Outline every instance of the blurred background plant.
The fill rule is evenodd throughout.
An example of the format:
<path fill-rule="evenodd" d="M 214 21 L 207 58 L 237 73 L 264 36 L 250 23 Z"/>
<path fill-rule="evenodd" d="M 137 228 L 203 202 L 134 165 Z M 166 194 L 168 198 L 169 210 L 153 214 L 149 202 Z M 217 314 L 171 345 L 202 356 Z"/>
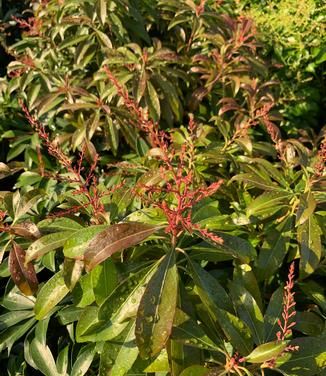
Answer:
<path fill-rule="evenodd" d="M 253 19 L 260 33 L 260 40 L 264 43 L 265 56 L 271 60 L 271 72 L 274 72 L 274 78 L 280 82 L 280 94 L 279 101 L 284 119 L 282 123 L 288 133 L 295 135 L 299 129 L 307 129 L 312 128 L 316 131 L 325 124 L 325 101 L 326 93 L 325 89 L 326 45 L 326 6 L 324 1 L 316 0 L 277 0 L 255 1 L 239 0 L 241 13 Z"/>

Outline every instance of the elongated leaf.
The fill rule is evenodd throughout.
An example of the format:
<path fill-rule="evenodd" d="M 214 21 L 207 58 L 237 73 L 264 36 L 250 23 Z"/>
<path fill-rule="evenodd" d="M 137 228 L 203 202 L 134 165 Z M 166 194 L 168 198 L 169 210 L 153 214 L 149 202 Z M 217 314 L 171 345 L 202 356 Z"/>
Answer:
<path fill-rule="evenodd" d="M 264 337 L 264 329 L 263 316 L 258 305 L 252 296 L 244 287 L 237 283 L 233 282 L 230 286 L 230 291 L 236 306 L 237 311 L 239 316 L 242 321 L 246 323 L 251 330 L 252 336 L 256 344 L 260 344 L 263 343 Z"/>
<path fill-rule="evenodd" d="M 36 319 L 40 320 L 44 318 L 67 294 L 69 290 L 66 285 L 61 271 L 57 273 L 49 280 L 43 285 L 37 296 L 36 302 L 34 308 L 35 315 Z"/>
<path fill-rule="evenodd" d="M 129 371 L 136 359 L 138 355 L 138 349 L 136 345 L 135 338 L 135 321 L 131 321 L 123 332 L 112 342 L 106 342 L 102 351 L 101 356 L 99 376 L 124 376 Z"/>
<path fill-rule="evenodd" d="M 158 263 L 153 264 L 150 268 L 146 268 L 133 275 L 128 278 L 117 287 L 109 297 L 105 300 L 101 306 L 96 319 L 92 318 L 82 317 L 77 327 L 77 334 L 80 334 L 79 340 L 85 340 L 85 339 L 97 341 L 99 340 L 104 341 L 117 337 L 125 327 L 128 322 L 127 319 L 136 316 L 140 300 L 145 291 L 146 285 L 157 269 Z M 91 319 L 94 322 L 85 329 L 84 328 Z"/>
<path fill-rule="evenodd" d="M 124 250 L 124 249 L 137 244 L 144 240 L 161 227 L 133 222 L 127 222 L 110 226 L 110 227 L 96 235 L 92 241 L 89 244 L 84 255 L 85 265 L 87 271 L 89 271 L 115 253 Z"/>
<path fill-rule="evenodd" d="M 191 365 L 193 366 L 188 367 L 181 372 L 180 375 L 181 376 L 204 376 L 209 374 L 210 370 L 204 367 L 205 366 L 197 365 Z"/>
<path fill-rule="evenodd" d="M 302 195 L 300 199 L 300 203 L 297 211 L 296 220 L 296 226 L 301 225 L 303 225 L 306 220 L 314 213 L 316 206 L 316 201 L 313 195 L 310 191 L 309 191 Z"/>
<path fill-rule="evenodd" d="M 264 317 L 264 328 L 265 336 L 264 341 L 267 342 L 271 341 L 277 338 L 276 334 L 280 329 L 277 323 L 282 316 L 283 306 L 283 295 L 284 289 L 281 285 L 273 294 L 269 301 Z"/>
<path fill-rule="evenodd" d="M 56 362 L 56 366 L 59 374 L 66 375 L 67 373 L 68 366 L 69 362 L 69 344 L 62 349 L 58 355 Z"/>
<path fill-rule="evenodd" d="M 13 224 L 31 209 L 32 209 L 35 204 L 43 197 L 43 194 L 37 189 L 35 189 L 28 192 L 21 197 L 18 203 L 14 207 L 15 212 L 14 215 L 14 220 Z"/>
<path fill-rule="evenodd" d="M 85 375 L 91 365 L 91 362 L 92 364 L 95 353 L 95 344 L 88 344 L 81 349 L 78 355 L 76 360 L 73 365 L 70 375 L 73 376 L 81 376 Z"/>
<path fill-rule="evenodd" d="M 239 174 L 235 176 L 230 180 L 233 181 L 242 181 L 250 184 L 261 189 L 268 191 L 278 191 L 281 189 L 275 184 L 271 184 L 271 182 L 269 181 L 265 181 L 264 179 L 257 175 L 252 173 L 242 173 L 244 174 Z"/>
<path fill-rule="evenodd" d="M 34 317 L 18 325 L 12 326 L 6 329 L 0 333 L 0 351 L 1 351 L 6 348 L 7 348 L 9 353 L 14 343 L 21 337 L 34 325 L 36 321 Z"/>
<path fill-rule="evenodd" d="M 35 270 L 33 264 L 29 263 L 25 264 L 25 251 L 17 244 L 13 241 L 13 246 L 10 252 L 9 257 L 9 269 L 13 280 L 22 293 L 26 295 L 33 295 L 37 291 L 38 287 L 38 282 Z"/>
<path fill-rule="evenodd" d="M 72 292 L 73 300 L 74 303 L 76 307 L 80 307 L 82 308 L 87 306 L 91 304 L 95 301 L 95 298 L 92 283 L 92 278 L 91 274 L 84 274 L 79 280 Z"/>
<path fill-rule="evenodd" d="M 13 311 L 0 315 L 0 331 L 1 331 L 12 326 L 33 316 L 34 314 L 32 310 L 24 310 L 22 311 Z"/>
<path fill-rule="evenodd" d="M 95 325 L 99 322 L 98 318 L 98 314 L 99 308 L 96 306 L 87 306 L 81 314 L 78 320 L 77 326 L 76 329 L 76 338 L 77 342 L 84 342 L 93 340 L 95 343 L 96 339 L 90 339 L 89 336 L 85 335 L 90 328 Z"/>
<path fill-rule="evenodd" d="M 102 25 L 104 25 L 106 20 L 107 12 L 107 4 L 105 0 L 97 0 L 96 6 L 96 10 L 97 16 L 101 22 Z"/>
<path fill-rule="evenodd" d="M 318 337 L 306 337 L 294 339 L 289 343 L 293 346 L 299 346 L 299 350 L 287 353 L 277 360 L 276 367 L 279 368 L 288 375 L 293 376 L 303 376 L 322 375 L 321 371 L 326 368 L 326 340 L 325 335 Z"/>
<path fill-rule="evenodd" d="M 301 256 L 300 261 L 300 275 L 303 279 L 314 272 L 317 267 L 318 267 L 322 252 L 321 239 L 320 237 L 322 233 L 317 221 L 314 216 L 310 216 L 303 224 L 298 227 L 297 237 L 300 245 L 300 252 Z"/>
<path fill-rule="evenodd" d="M 71 231 L 70 233 L 74 232 L 83 228 L 84 227 L 74 220 L 70 218 L 64 217 L 57 217 L 59 218 L 47 219 L 46 219 L 38 223 L 38 227 L 44 231 L 50 232 L 67 231 Z"/>
<path fill-rule="evenodd" d="M 34 362 L 37 367 L 42 373 L 43 375 L 48 376 L 58 376 L 58 371 L 52 354 L 49 347 L 40 342 L 37 338 L 34 338 L 31 343 L 30 348 L 30 353 Z"/>
<path fill-rule="evenodd" d="M 259 196 L 250 203 L 247 208 L 247 213 L 248 217 L 253 216 L 260 218 L 265 218 L 275 214 L 278 210 L 287 205 L 292 195 L 293 194 L 285 191 L 281 192 L 266 192 Z"/>
<path fill-rule="evenodd" d="M 218 350 L 219 348 L 207 335 L 203 329 L 193 319 L 180 309 L 177 308 L 173 326 L 173 330 L 171 338 L 175 340 L 191 346 L 208 349 L 209 350 Z"/>
<path fill-rule="evenodd" d="M 214 231 L 214 234 L 221 237 L 223 240 L 223 244 L 216 243 L 197 232 L 198 236 L 204 239 L 208 243 L 215 247 L 219 251 L 223 252 L 227 255 L 231 255 L 234 258 L 240 259 L 239 260 L 244 263 L 248 263 L 256 258 L 256 252 L 253 246 L 245 239 L 222 232 L 218 231 Z"/>
<path fill-rule="evenodd" d="M 115 288 L 117 284 L 118 280 L 117 270 L 112 260 L 108 259 L 103 263 L 95 267 L 91 272 L 92 284 L 96 302 L 99 305 L 110 295 Z"/>
<path fill-rule="evenodd" d="M 280 355 L 289 343 L 291 341 L 272 341 L 274 342 L 270 342 L 262 344 L 255 348 L 250 354 L 245 357 L 245 360 L 251 363 L 262 363 L 277 357 L 279 355 Z"/>
<path fill-rule="evenodd" d="M 37 226 L 32 222 L 24 222 L 13 226 L 11 226 L 11 231 L 16 235 L 29 239 L 33 240 L 37 239 L 41 237 L 41 234 Z"/>
<path fill-rule="evenodd" d="M 82 261 L 78 260 L 70 259 L 66 257 L 64 261 L 63 270 L 63 277 L 66 285 L 69 289 L 71 291 L 73 290 L 76 284 L 79 280 L 81 276 L 84 265 Z"/>
<path fill-rule="evenodd" d="M 45 235 L 31 244 L 28 248 L 26 252 L 26 258 L 25 262 L 27 263 L 44 255 L 49 252 L 62 246 L 65 242 L 71 235 L 71 232 L 65 231 L 61 232 L 58 232 L 46 235 Z"/>
<path fill-rule="evenodd" d="M 306 335 L 314 336 L 318 336 L 319 334 L 323 332 L 324 326 L 324 320 L 319 316 L 313 312 L 305 311 L 303 312 L 296 312 L 295 321 L 296 321 L 295 330 L 300 332 Z"/>
<path fill-rule="evenodd" d="M 323 312 L 326 314 L 326 302 L 325 291 L 324 286 L 321 285 L 314 281 L 310 280 L 308 281 L 303 282 L 305 283 L 300 283 L 300 289 L 313 301 L 318 305 L 319 305 Z"/>
<path fill-rule="evenodd" d="M 237 349 L 241 354 L 248 354 L 252 350 L 253 346 L 253 342 L 252 337 L 250 331 L 245 323 L 237 317 L 226 311 L 225 310 L 217 309 L 216 315 L 219 323 L 226 336 L 231 343 L 233 347 Z"/>
<path fill-rule="evenodd" d="M 260 280 L 267 279 L 274 274 L 276 270 L 280 267 L 287 252 L 289 246 L 289 242 L 291 234 L 291 230 L 293 225 L 293 221 L 290 217 L 284 221 L 274 229 L 270 230 L 267 234 L 258 258 L 258 266 L 257 264 L 258 272 L 258 276 Z"/>
<path fill-rule="evenodd" d="M 233 312 L 232 304 L 228 295 L 223 287 L 219 284 L 217 280 L 195 262 L 189 262 L 191 269 L 191 276 L 193 279 L 197 289 L 202 301 L 205 300 L 205 304 L 210 305 L 212 311 L 217 307 L 224 309 L 230 312 Z"/>
<path fill-rule="evenodd" d="M 148 283 L 139 305 L 136 322 L 136 342 L 142 357 L 152 356 L 160 352 L 166 343 L 171 333 L 176 307 L 178 288 L 178 275 L 175 261 L 176 257 L 174 249 L 166 255 L 153 276 Z"/>
<path fill-rule="evenodd" d="M 94 237 L 96 235 L 107 228 L 107 225 L 98 225 L 96 226 L 92 226 L 81 229 L 73 233 L 70 237 L 65 240 L 63 251 L 65 256 L 69 258 L 74 258 L 82 256 L 86 250 L 89 243 Z"/>
<path fill-rule="evenodd" d="M 11 311 L 23 310 L 28 309 L 33 309 L 35 301 L 35 300 L 34 296 L 27 296 L 23 295 L 17 287 L 17 286 L 12 284 L 11 280 L 9 280 L 7 284 L 5 294 L 2 299 L 1 304 L 3 307 Z"/>

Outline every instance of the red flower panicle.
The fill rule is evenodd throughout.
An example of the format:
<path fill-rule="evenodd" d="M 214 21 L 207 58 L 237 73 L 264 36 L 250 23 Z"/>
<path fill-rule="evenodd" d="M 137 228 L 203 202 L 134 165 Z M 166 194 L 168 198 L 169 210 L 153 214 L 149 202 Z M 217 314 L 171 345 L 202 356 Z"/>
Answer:
<path fill-rule="evenodd" d="M 210 196 L 215 193 L 223 182 L 221 179 L 208 186 L 202 185 L 198 186 L 193 173 L 195 128 L 197 128 L 192 115 L 189 118 L 188 130 L 189 136 L 187 141 L 182 145 L 180 149 L 176 149 L 173 145 L 170 133 L 160 130 L 158 124 L 148 117 L 147 110 L 139 106 L 133 99 L 129 97 L 128 92 L 123 88 L 109 68 L 105 65 L 104 69 L 108 78 L 117 90 L 119 96 L 123 98 L 124 104 L 136 120 L 134 124 L 140 131 L 145 133 L 152 147 L 153 154 L 161 162 L 160 173 L 164 184 L 156 185 L 145 185 L 140 187 L 143 201 L 153 205 L 161 209 L 164 213 L 168 223 L 166 232 L 171 234 L 174 244 L 183 231 L 191 233 L 196 230 L 204 236 L 216 242 L 220 243 L 224 242 L 221 238 L 196 224 L 192 223 L 191 219 L 193 206 L 206 197 Z"/>

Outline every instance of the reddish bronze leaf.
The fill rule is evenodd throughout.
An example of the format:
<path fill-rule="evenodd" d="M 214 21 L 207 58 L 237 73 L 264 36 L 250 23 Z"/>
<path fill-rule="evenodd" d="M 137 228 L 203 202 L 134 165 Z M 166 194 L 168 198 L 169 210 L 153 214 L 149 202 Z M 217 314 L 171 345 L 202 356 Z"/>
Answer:
<path fill-rule="evenodd" d="M 28 295 L 33 295 L 37 291 L 38 285 L 37 277 L 35 271 L 33 263 L 28 263 L 25 267 L 25 251 L 18 244 L 14 242 L 13 247 L 10 252 L 9 257 L 9 270 L 11 274 L 12 279 L 23 294 Z"/>
<path fill-rule="evenodd" d="M 25 222 L 12 226 L 11 227 L 11 232 L 16 235 L 29 239 L 33 240 L 37 239 L 41 237 L 41 234 L 37 226 L 32 222 Z"/>
<path fill-rule="evenodd" d="M 85 267 L 87 271 L 91 270 L 97 265 L 105 260 L 113 254 L 121 251 L 142 241 L 163 226 L 152 225 L 133 222 L 126 222 L 113 225 L 101 232 L 97 234 L 89 244 L 84 255 Z"/>

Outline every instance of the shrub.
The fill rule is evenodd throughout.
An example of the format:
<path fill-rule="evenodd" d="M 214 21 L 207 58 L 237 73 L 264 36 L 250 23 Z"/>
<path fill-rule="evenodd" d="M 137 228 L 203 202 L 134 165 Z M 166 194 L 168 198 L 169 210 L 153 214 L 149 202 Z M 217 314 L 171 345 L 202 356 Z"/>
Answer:
<path fill-rule="evenodd" d="M 25 30 L 21 41 L 9 48 L 16 59 L 8 68 L 10 79 L 4 91 L 11 112 L 10 97 L 19 96 L 19 133 L 4 122 L 11 147 L 9 162 L 0 164 L 0 178 L 5 181 L 20 168 L 24 168 L 12 192 L 1 192 L 0 248 L 3 259 L 0 269 L 3 290 L 0 335 L 2 360 L 10 373 L 56 375 L 170 373 L 174 375 L 203 374 L 241 374 L 251 375 L 278 372 L 288 375 L 310 375 L 320 373 L 325 365 L 325 301 L 323 293 L 325 225 L 323 220 L 325 203 L 325 133 L 310 140 L 286 139 L 277 126 L 278 118 L 267 68 L 260 56 L 254 28 L 250 20 L 232 14 L 230 3 L 223 7 L 217 2 L 166 1 L 156 2 L 50 1 L 35 9 L 35 18 L 26 21 L 16 20 Z"/>

